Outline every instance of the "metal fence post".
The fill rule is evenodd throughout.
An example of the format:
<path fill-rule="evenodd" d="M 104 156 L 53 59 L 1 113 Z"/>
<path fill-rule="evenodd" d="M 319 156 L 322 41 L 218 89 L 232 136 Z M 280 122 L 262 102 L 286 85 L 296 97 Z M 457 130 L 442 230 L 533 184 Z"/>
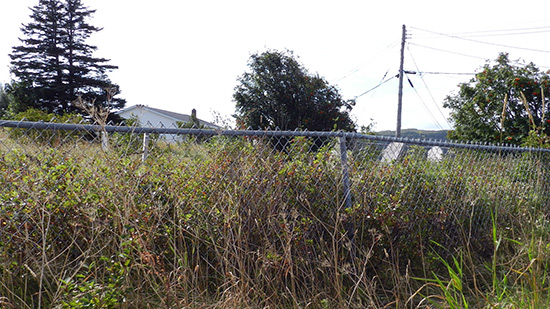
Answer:
<path fill-rule="evenodd" d="M 348 166 L 347 157 L 347 152 L 346 137 L 344 136 L 339 137 L 340 149 L 340 156 L 342 168 L 342 181 L 344 197 L 345 209 L 346 211 L 351 209 L 352 205 L 350 183 Z M 346 214 L 344 217 L 344 227 L 349 244 L 350 254 L 349 258 L 353 260 L 355 257 L 355 252 L 354 235 L 355 237 L 354 225 L 350 218 Z"/>
<path fill-rule="evenodd" d="M 346 137 L 339 137 L 340 149 L 340 156 L 342 168 L 343 187 L 345 208 L 350 210 L 351 206 L 351 194 L 348 168 L 347 159 L 347 154 Z"/>
<path fill-rule="evenodd" d="M 149 142 L 149 134 L 145 133 L 143 135 L 143 145 L 142 158 L 142 162 L 146 160 L 148 156 L 149 152 L 148 146 Z"/>
<path fill-rule="evenodd" d="M 101 142 L 101 146 L 103 151 L 108 151 L 109 149 L 109 140 L 108 133 L 104 130 L 106 129 L 102 129 L 100 133 Z"/>

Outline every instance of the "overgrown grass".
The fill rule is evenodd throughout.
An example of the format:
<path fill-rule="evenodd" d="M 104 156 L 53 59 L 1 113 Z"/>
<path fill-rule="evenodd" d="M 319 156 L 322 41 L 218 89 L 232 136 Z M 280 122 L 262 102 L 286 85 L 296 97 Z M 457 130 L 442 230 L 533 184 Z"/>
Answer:
<path fill-rule="evenodd" d="M 84 140 L 65 142 L 53 148 L 49 145 L 17 143 L 4 135 L 0 149 L 0 305 L 8 307 L 119 307 L 126 308 L 189 307 L 410 308 L 434 306 L 461 308 L 526 307 L 537 308 L 549 305 L 547 268 L 550 255 L 549 225 L 547 217 L 548 178 L 543 158 L 534 154 L 519 155 L 450 150 L 444 160 L 437 162 L 426 161 L 422 148 L 413 148 L 400 161 L 385 165 L 377 160 L 375 148 L 350 153 L 352 207 L 347 208 L 343 195 L 341 162 L 329 144 L 313 153 L 307 140 L 298 138 L 282 152 L 267 141 L 220 137 L 201 140 L 185 139 L 178 144 L 157 143 L 143 163 L 139 143 L 120 135 L 107 153 L 96 144 Z"/>

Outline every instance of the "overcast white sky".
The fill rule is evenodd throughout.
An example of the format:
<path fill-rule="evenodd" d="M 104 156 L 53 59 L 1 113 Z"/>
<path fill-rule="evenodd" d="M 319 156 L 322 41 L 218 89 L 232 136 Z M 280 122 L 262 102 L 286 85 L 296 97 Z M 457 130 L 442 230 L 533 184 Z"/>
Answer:
<path fill-rule="evenodd" d="M 398 72 L 402 25 L 406 24 L 409 34 L 405 51 L 405 69 L 412 71 L 452 73 L 473 73 L 488 60 L 494 60 L 500 52 L 510 52 L 510 58 L 533 62 L 544 70 L 550 69 L 550 1 L 425 1 L 283 0 L 273 1 L 251 0 L 220 0 L 204 1 L 170 0 L 145 1 L 139 0 L 83 0 L 86 6 L 98 10 L 90 23 L 105 29 L 92 37 L 89 42 L 99 47 L 96 56 L 108 58 L 120 68 L 110 74 L 111 80 L 120 85 L 123 97 L 127 99 L 127 106 L 141 104 L 187 114 L 196 107 L 199 118 L 212 122 L 214 112 L 229 117 L 235 110 L 232 95 L 238 76 L 245 72 L 250 54 L 268 49 L 291 49 L 310 72 L 319 74 L 338 87 L 344 98 L 351 99 L 378 85 L 384 77 L 395 76 Z M 467 75 L 418 74 L 409 76 L 414 88 L 405 80 L 402 128 L 434 129 L 449 128 L 442 105 L 444 97 L 457 91 L 457 84 L 472 77 Z M 376 130 L 395 129 L 398 82 L 395 78 L 359 98 L 352 113 L 360 126 L 374 120 Z M 21 24 L 29 22 L 30 8 L 39 0 L 0 0 L 0 83 L 10 82 L 8 53 L 19 41 Z M 478 43 L 470 40 L 519 47 L 523 49 Z M 446 34 L 454 37 L 435 34 L 430 32 Z M 546 52 L 530 51 L 526 49 L 541 50 Z"/>

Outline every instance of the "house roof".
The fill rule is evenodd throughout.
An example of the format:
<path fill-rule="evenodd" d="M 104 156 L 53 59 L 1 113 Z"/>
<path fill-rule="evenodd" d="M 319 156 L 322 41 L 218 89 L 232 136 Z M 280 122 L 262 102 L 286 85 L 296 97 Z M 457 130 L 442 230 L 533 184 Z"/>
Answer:
<path fill-rule="evenodd" d="M 135 105 L 124 109 L 117 112 L 117 114 L 127 113 L 139 108 L 153 113 L 158 114 L 171 119 L 175 122 L 181 121 L 182 122 L 187 122 L 191 121 L 191 116 L 189 115 L 165 110 L 151 107 L 143 105 Z M 219 126 L 209 122 L 199 119 L 198 119 L 200 124 L 210 128 L 220 128 Z"/>

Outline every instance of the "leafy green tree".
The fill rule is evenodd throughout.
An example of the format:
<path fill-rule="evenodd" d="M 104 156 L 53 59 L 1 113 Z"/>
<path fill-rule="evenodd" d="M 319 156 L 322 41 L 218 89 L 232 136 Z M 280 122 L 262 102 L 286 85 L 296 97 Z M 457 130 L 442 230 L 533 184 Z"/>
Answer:
<path fill-rule="evenodd" d="M 63 114 L 75 112 L 77 109 L 71 103 L 80 96 L 89 101 L 95 100 L 96 105 L 112 108 L 123 108 L 125 100 L 113 97 L 119 94 L 118 86 L 112 83 L 106 74 L 118 67 L 107 64 L 108 59 L 94 57 L 93 53 L 98 47 L 85 43 L 92 33 L 102 30 L 87 23 L 95 11 L 84 6 L 80 0 L 39 0 L 38 4 L 32 8 L 31 22 L 22 26 L 23 36 L 20 40 L 22 45 L 13 47 L 11 56 L 11 71 L 16 78 L 16 82 L 26 86 L 14 94 L 15 100 L 29 108 L 37 108 L 49 113 Z"/>
<path fill-rule="evenodd" d="M 9 106 L 12 100 L 10 96 L 6 91 L 6 86 L 0 84 L 0 118 L 2 118 L 7 114 Z"/>
<path fill-rule="evenodd" d="M 279 129 L 284 130 L 305 129 L 315 131 L 339 130 L 354 131 L 355 127 L 349 113 L 355 104 L 354 100 L 343 100 L 337 89 L 320 76 L 311 74 L 296 60 L 291 52 L 271 51 L 251 55 L 248 65 L 251 72 L 245 72 L 238 80 L 239 84 L 235 89 L 233 98 L 236 103 L 236 117 L 238 126 L 256 129 Z"/>
<path fill-rule="evenodd" d="M 9 83 L 4 85 L 3 89 L 4 93 L 3 100 L 3 108 L 2 118 L 9 119 L 14 119 L 15 115 L 24 111 L 27 110 L 32 103 L 34 98 L 34 94 L 28 91 L 29 84 L 25 82 L 17 82 L 13 81 Z"/>
<path fill-rule="evenodd" d="M 449 132 L 449 139 L 460 141 L 478 141 L 496 143 L 522 144 L 530 134 L 541 134 L 546 135 L 550 133 L 550 116 L 548 104 L 548 98 L 550 94 L 550 78 L 547 72 L 541 72 L 533 63 L 525 64 L 510 61 L 507 53 L 501 53 L 493 64 L 487 62 L 471 81 L 459 85 L 460 89 L 456 95 L 449 96 L 445 99 L 444 106 L 450 109 L 450 118 L 454 125 L 454 130 Z"/>

